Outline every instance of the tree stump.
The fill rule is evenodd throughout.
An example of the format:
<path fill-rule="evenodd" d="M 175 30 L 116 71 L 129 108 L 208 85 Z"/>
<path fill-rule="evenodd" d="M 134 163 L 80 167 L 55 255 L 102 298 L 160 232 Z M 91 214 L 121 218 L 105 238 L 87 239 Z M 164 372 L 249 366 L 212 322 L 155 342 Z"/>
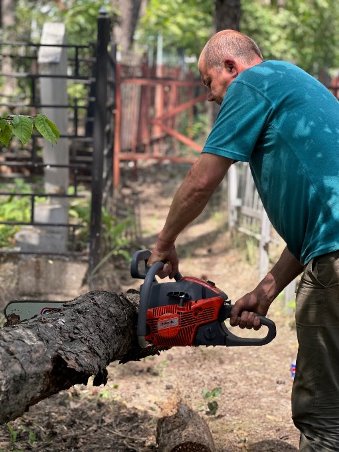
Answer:
<path fill-rule="evenodd" d="M 212 436 L 206 421 L 185 404 L 181 402 L 178 402 L 174 413 L 163 417 L 158 420 L 157 429 L 157 440 L 159 452 L 214 452 L 215 448 Z"/>

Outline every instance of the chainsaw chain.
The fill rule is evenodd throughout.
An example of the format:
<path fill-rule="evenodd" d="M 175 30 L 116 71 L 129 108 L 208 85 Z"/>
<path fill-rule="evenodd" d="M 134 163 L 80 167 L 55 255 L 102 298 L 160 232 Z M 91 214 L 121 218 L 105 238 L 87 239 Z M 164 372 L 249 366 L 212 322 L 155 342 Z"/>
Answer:
<path fill-rule="evenodd" d="M 146 358 L 144 357 L 151 356 L 160 355 L 161 351 L 164 351 L 169 349 L 171 347 L 160 347 L 153 345 L 151 345 L 144 348 L 137 348 L 133 349 L 121 358 L 119 362 L 120 364 L 124 364 L 130 361 L 141 361 L 139 360 Z"/>

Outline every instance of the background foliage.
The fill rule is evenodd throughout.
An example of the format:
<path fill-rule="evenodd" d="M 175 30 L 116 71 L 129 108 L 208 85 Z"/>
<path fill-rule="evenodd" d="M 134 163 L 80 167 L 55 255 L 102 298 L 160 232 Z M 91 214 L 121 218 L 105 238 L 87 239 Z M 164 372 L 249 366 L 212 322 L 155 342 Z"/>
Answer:
<path fill-rule="evenodd" d="M 338 47 L 339 31 L 339 8 L 337 0 L 286 0 L 284 7 L 278 7 L 263 3 L 257 0 L 242 0 L 242 13 L 241 30 L 255 39 L 261 48 L 266 59 L 272 58 L 292 61 L 314 75 L 319 75 L 321 69 L 334 68 L 339 68 L 339 51 Z"/>
<path fill-rule="evenodd" d="M 241 0 L 241 13 L 240 30 L 254 38 L 262 49 L 265 58 L 284 59 L 291 61 L 317 76 L 323 68 L 339 68 L 339 5 L 337 0 L 287 0 L 283 1 Z M 185 49 L 186 56 L 197 56 L 207 39 L 213 32 L 213 21 L 214 7 L 213 2 L 206 0 L 169 0 L 165 2 L 158 0 L 149 0 L 145 15 L 141 18 L 138 31 L 139 41 L 144 44 L 149 44 L 156 34 L 162 33 L 164 44 L 164 49 L 170 52 Z"/>
<path fill-rule="evenodd" d="M 116 14 L 110 0 L 66 0 L 59 2 L 44 0 L 17 0 L 17 5 L 15 11 L 16 21 L 16 40 L 24 39 L 30 41 L 39 41 L 41 30 L 44 23 L 49 21 L 54 22 L 61 21 L 65 23 L 67 31 L 68 42 L 72 44 L 82 44 L 86 45 L 95 40 L 97 31 L 97 19 L 100 8 L 103 7 L 111 14 Z"/>
<path fill-rule="evenodd" d="M 214 10 L 213 6 L 213 2 L 204 0 L 171 0 L 165 2 L 161 0 L 149 0 L 144 16 L 140 20 L 138 31 L 138 37 L 141 43 L 149 45 L 153 43 L 155 37 L 159 34 L 163 35 L 164 45 L 167 51 L 174 50 L 180 51 L 184 50 L 187 56 L 197 55 L 200 52 L 202 43 L 206 41 L 212 32 L 213 14 Z"/>
<path fill-rule="evenodd" d="M 297 64 L 317 76 L 323 69 L 339 67 L 339 5 L 337 0 L 241 0 L 241 20 L 240 29 L 255 39 L 263 50 L 265 58 L 287 59 Z M 196 58 L 207 39 L 213 32 L 213 19 L 215 12 L 215 2 L 208 0 L 148 0 L 146 8 L 140 18 L 136 36 L 137 43 L 145 52 L 155 48 L 158 34 L 163 35 L 164 51 L 169 54 Z M 87 44 L 96 38 L 96 22 L 99 9 L 103 7 L 117 20 L 119 13 L 116 0 L 68 0 L 58 1 L 36 0 L 17 0 L 15 11 L 15 39 L 38 40 L 42 26 L 45 21 L 65 21 L 69 43 Z"/>

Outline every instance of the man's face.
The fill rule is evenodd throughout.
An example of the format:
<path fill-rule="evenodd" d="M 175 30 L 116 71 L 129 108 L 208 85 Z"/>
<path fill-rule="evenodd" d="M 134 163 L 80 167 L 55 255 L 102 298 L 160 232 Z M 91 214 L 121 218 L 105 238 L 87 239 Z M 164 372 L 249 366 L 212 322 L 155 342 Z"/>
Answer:
<path fill-rule="evenodd" d="M 222 66 L 207 67 L 204 58 L 200 59 L 198 67 L 201 75 L 202 83 L 207 87 L 208 91 L 208 95 L 207 100 L 211 102 L 215 102 L 220 105 L 222 102 L 228 88 L 234 79 L 236 75 L 233 69 L 226 65 Z"/>

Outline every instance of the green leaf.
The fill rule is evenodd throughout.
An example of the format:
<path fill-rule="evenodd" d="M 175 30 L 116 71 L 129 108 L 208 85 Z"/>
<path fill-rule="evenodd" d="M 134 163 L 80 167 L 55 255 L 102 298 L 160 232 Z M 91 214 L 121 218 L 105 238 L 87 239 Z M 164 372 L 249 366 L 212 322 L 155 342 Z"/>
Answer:
<path fill-rule="evenodd" d="M 216 397 L 220 396 L 220 395 L 222 391 L 221 387 L 217 387 L 215 388 L 211 391 L 211 393 L 212 397 Z"/>
<path fill-rule="evenodd" d="M 14 126 L 18 126 L 19 122 L 20 124 L 20 119 L 18 115 L 16 115 L 12 117 L 12 125 Z"/>
<path fill-rule="evenodd" d="M 205 389 L 202 392 L 202 396 L 203 394 L 204 399 L 208 399 L 217 397 L 221 394 L 222 390 L 221 387 L 217 387 L 211 390 L 210 391 Z"/>
<path fill-rule="evenodd" d="M 27 143 L 30 139 L 32 135 L 33 129 L 33 120 L 29 117 L 21 115 L 17 115 L 13 117 L 12 122 L 12 131 L 14 135 L 15 136 L 20 140 L 23 145 Z"/>
<path fill-rule="evenodd" d="M 53 144 L 55 144 L 60 136 L 60 133 L 57 127 L 53 121 L 52 121 L 44 115 L 40 114 L 39 114 L 35 117 L 34 122 L 34 126 L 37 130 L 45 139 Z"/>
<path fill-rule="evenodd" d="M 6 148 L 9 144 L 13 134 L 12 130 L 12 126 L 10 125 L 6 119 L 2 118 L 0 120 L 0 143 L 6 146 Z"/>

